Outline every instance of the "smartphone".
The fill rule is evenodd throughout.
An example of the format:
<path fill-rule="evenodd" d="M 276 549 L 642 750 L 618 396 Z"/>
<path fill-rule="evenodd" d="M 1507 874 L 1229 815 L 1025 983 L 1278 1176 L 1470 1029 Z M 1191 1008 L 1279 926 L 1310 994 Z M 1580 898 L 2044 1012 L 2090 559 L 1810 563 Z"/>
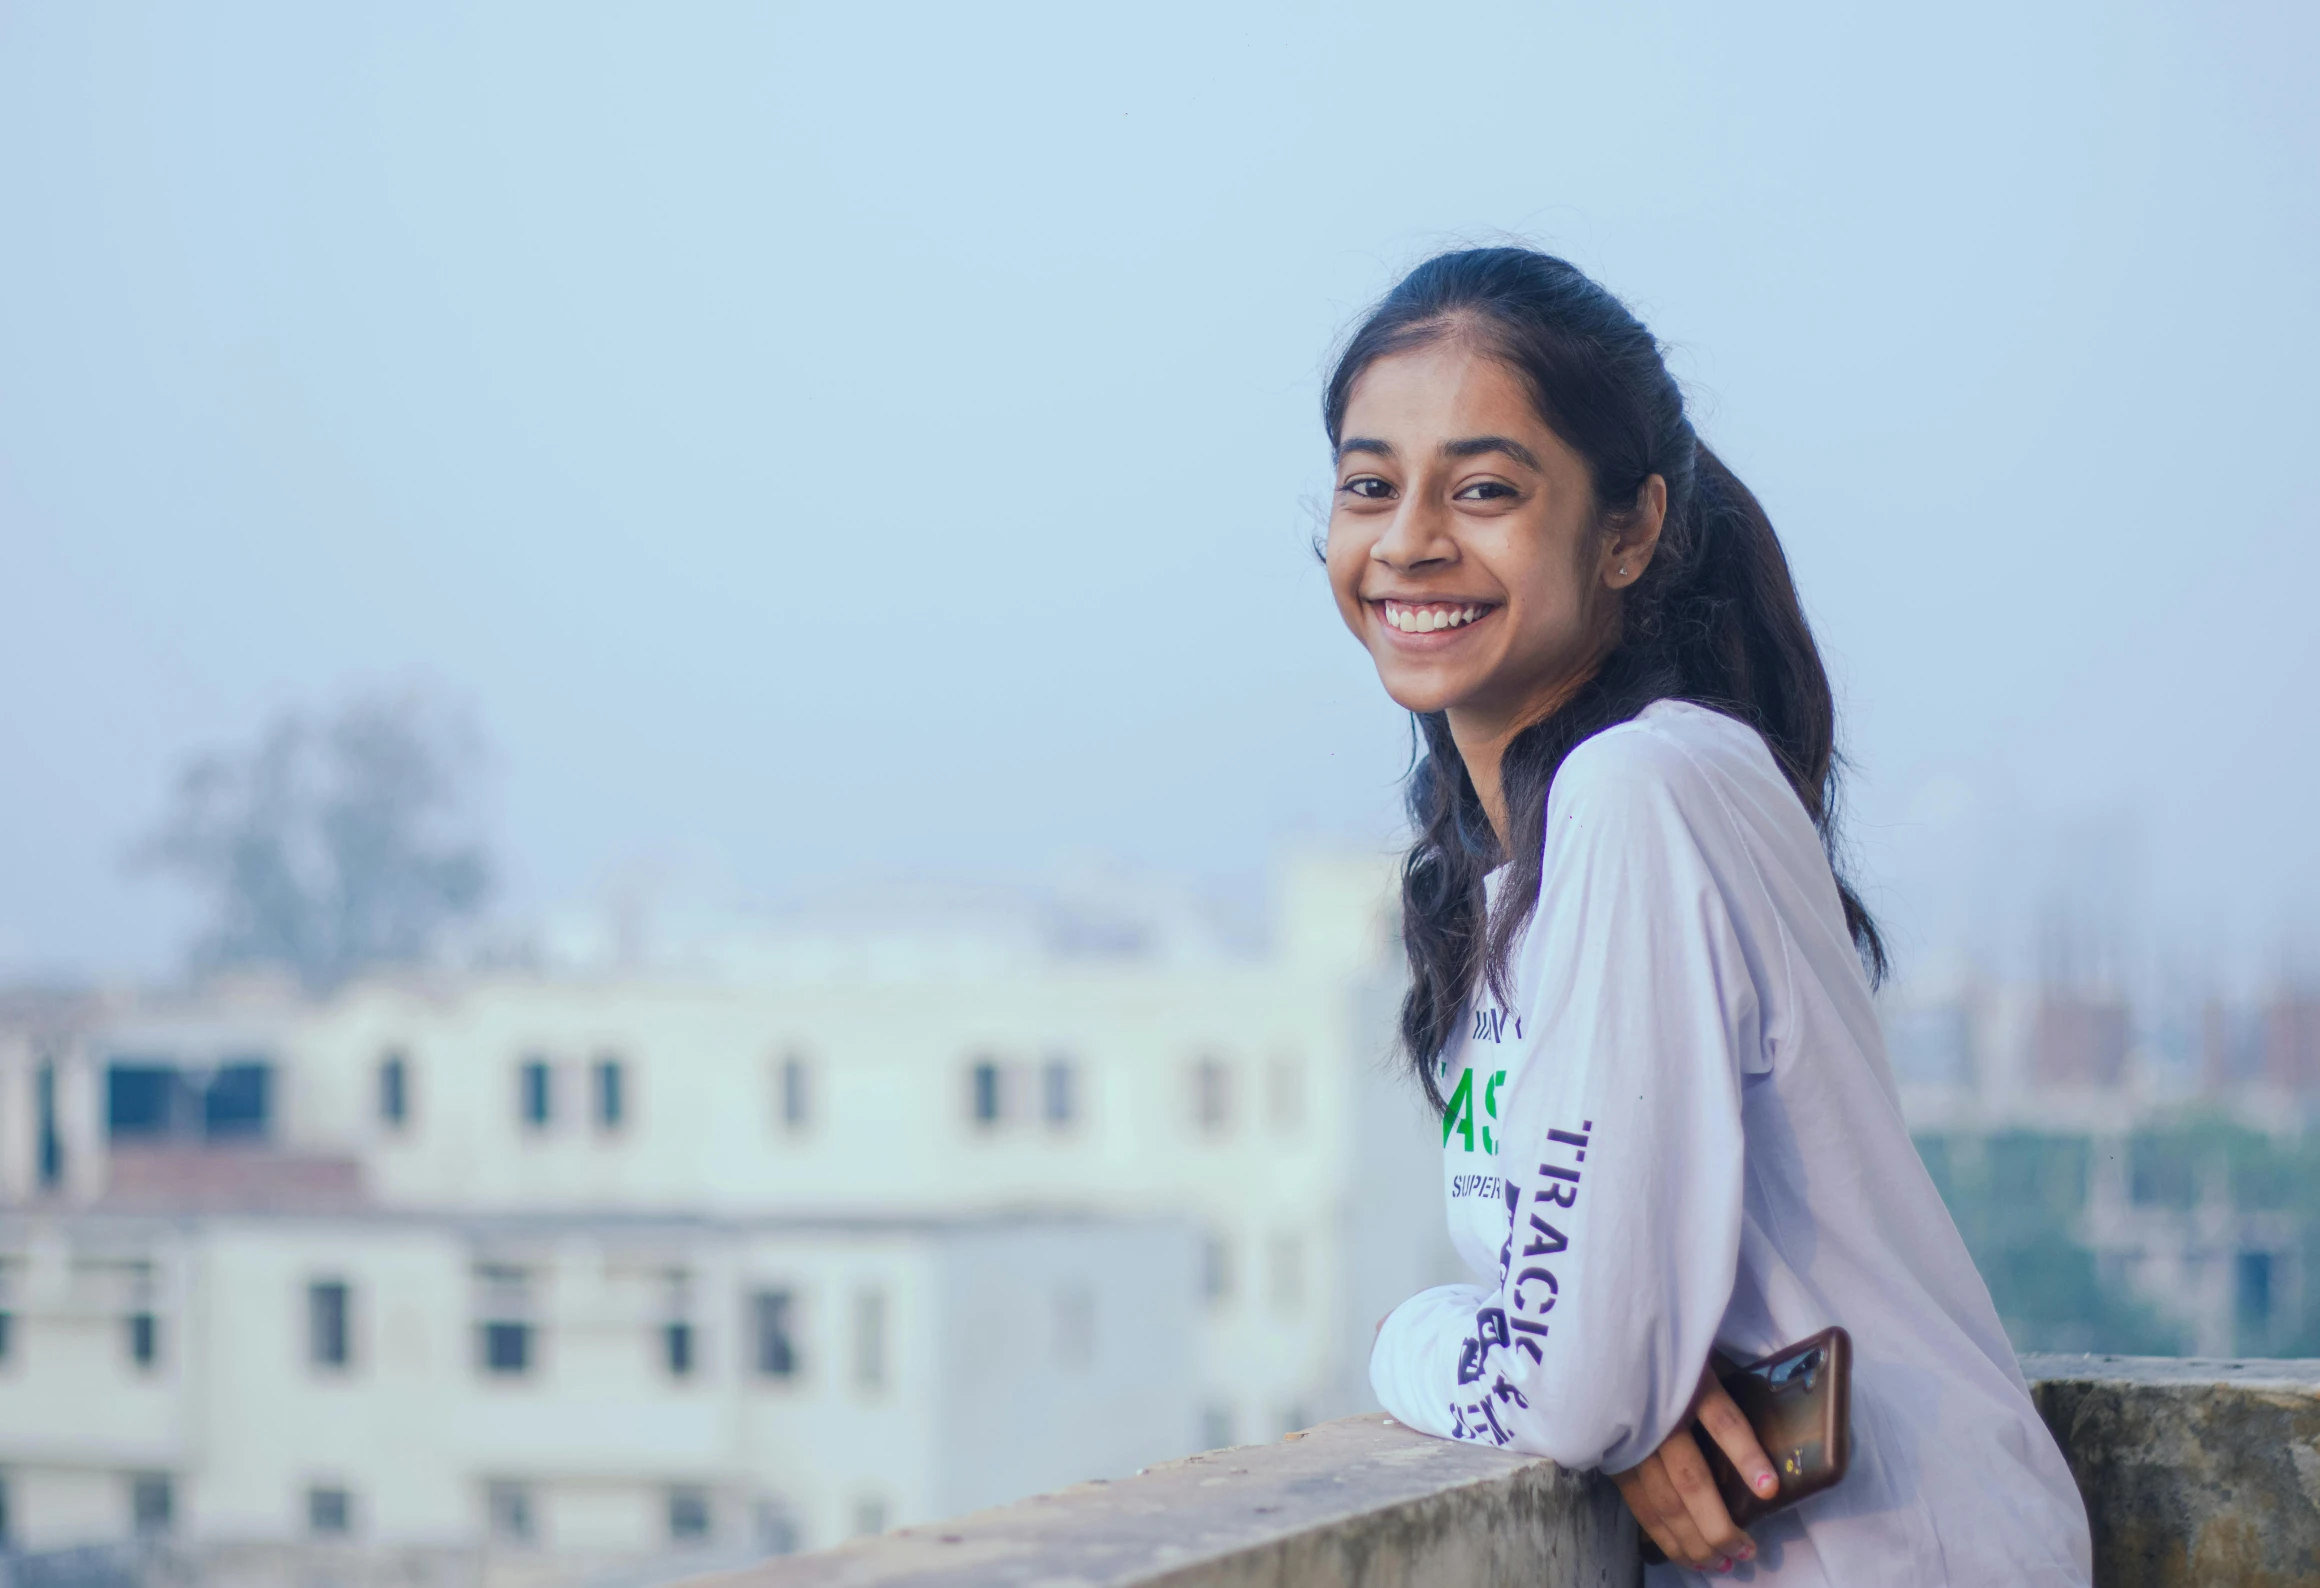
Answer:
<path fill-rule="evenodd" d="M 1753 1494 L 1710 1434 L 1694 1431 L 1732 1520 L 1740 1527 L 1834 1486 L 1844 1477 L 1850 1459 L 1850 1337 L 1842 1327 L 1832 1327 L 1746 1365 L 1718 1369 L 1719 1380 L 1748 1420 L 1779 1479 L 1779 1492 L 1768 1501 Z"/>
<path fill-rule="evenodd" d="M 1753 1493 L 1710 1434 L 1695 1422 L 1692 1430 L 1732 1521 L 1741 1528 L 1836 1484 L 1844 1477 L 1850 1459 L 1850 1336 L 1842 1327 L 1832 1327 L 1746 1365 L 1718 1367 L 1718 1379 L 1747 1419 L 1781 1482 L 1777 1494 L 1768 1501 Z M 1646 1564 L 1661 1564 L 1667 1559 L 1648 1535 L 1639 1540 Z"/>

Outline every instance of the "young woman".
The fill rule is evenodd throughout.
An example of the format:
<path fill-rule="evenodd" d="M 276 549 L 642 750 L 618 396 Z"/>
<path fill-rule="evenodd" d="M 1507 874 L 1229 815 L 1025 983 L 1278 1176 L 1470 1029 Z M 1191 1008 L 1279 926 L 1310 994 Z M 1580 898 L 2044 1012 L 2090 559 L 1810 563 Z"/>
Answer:
<path fill-rule="evenodd" d="M 1403 922 L 1411 974 L 1401 1035 L 1443 1123 L 1453 1239 L 1479 1281 L 1413 1296 L 1381 1325 L 1371 1371 L 1382 1404 L 1408 1426 L 1611 1471 L 1639 1521 L 1671 1559 L 1656 1581 L 1723 1569 L 1783 1584 L 2087 1584 L 2091 1557 L 2083 1507 L 2061 1455 L 2036 1414 L 1989 1297 L 1910 1142 L 1880 1040 L 1868 979 L 1884 957 L 1870 917 L 1833 869 L 1836 766 L 1831 692 L 1771 525 L 1754 497 L 1695 435 L 1653 337 L 1616 299 L 1561 259 L 1504 247 L 1436 257 L 1399 284 L 1351 340 L 1327 387 L 1324 418 L 1338 467 L 1325 555 L 1338 608 L 1424 739 L 1407 796 L 1418 836 L 1403 869 Z M 1770 1466 L 1708 1371 L 1712 1351 L 1746 1361 L 1836 1324 L 1854 1346 L 1851 1468 L 1843 1483 L 1741 1533 L 1720 1504 L 1688 1427 L 1697 1415 L 1762 1494 L 1778 1491 Z"/>

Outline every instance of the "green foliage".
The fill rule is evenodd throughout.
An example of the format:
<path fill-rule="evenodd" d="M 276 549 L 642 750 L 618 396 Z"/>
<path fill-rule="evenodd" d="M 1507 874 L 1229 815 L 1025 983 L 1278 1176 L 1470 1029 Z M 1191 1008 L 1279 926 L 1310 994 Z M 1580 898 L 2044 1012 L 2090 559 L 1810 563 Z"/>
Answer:
<path fill-rule="evenodd" d="M 2102 1271 L 2093 1254 L 2078 1242 L 2076 1223 L 2085 1206 L 2093 1145 L 2086 1137 L 2011 1131 L 1984 1136 L 1962 1135 L 1920 1137 L 1918 1147 L 1953 1215 L 2017 1350 L 2173 1354 L 2183 1350 L 2182 1333 Z"/>
<path fill-rule="evenodd" d="M 479 910 L 489 889 L 489 858 L 472 833 L 465 791 L 472 746 L 464 733 L 416 700 L 355 701 L 326 719 L 284 714 L 251 746 L 200 754 L 183 767 L 165 820 L 143 845 L 141 859 L 191 885 L 203 899 L 209 919 L 192 955 L 198 969 L 269 966 L 290 972 L 311 991 L 326 991 L 372 968 L 425 962 L 445 929 Z"/>
<path fill-rule="evenodd" d="M 2291 1231 L 2286 1249 L 2265 1245 L 2262 1231 L 2238 1237 L 2259 1244 L 2223 1253 L 2233 1263 L 2238 1313 L 2234 1349 L 2245 1356 L 2320 1356 L 2320 1132 L 2278 1138 L 2211 1114 L 2193 1113 L 2144 1127 L 2116 1146 L 2073 1135 L 2026 1133 L 1927 1135 L 1917 1143 L 2019 1349 L 2165 1354 L 2185 1349 L 2182 1331 L 2137 1297 L 2081 1244 L 2079 1225 L 2097 1152 L 2121 1152 L 2126 1193 L 2134 1207 L 2182 1216 L 2219 1198 L 2238 1214 L 2264 1215 L 2276 1243 L 2279 1220 Z"/>

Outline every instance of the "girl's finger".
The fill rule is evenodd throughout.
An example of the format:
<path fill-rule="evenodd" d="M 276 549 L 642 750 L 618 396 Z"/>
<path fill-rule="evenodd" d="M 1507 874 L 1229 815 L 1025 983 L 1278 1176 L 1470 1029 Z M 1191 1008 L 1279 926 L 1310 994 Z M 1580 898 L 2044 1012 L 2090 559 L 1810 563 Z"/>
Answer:
<path fill-rule="evenodd" d="M 1754 1557 L 1753 1540 L 1732 1521 L 1708 1464 L 1687 1430 L 1667 1440 L 1657 1453 L 1686 1511 L 1706 1545 L 1719 1556 L 1743 1561 Z"/>
<path fill-rule="evenodd" d="M 1771 1499 L 1780 1491 L 1776 1472 L 1746 1418 L 1724 1387 L 1711 1374 L 1706 1379 L 1696 1411 L 1697 1419 L 1759 1499 Z"/>
<path fill-rule="evenodd" d="M 1711 1569 L 1722 1557 L 1721 1552 L 1711 1549 L 1670 1477 L 1660 1456 L 1656 1453 L 1636 1469 L 1640 1484 L 1670 1541 L 1662 1545 L 1672 1559 L 1699 1569 Z"/>

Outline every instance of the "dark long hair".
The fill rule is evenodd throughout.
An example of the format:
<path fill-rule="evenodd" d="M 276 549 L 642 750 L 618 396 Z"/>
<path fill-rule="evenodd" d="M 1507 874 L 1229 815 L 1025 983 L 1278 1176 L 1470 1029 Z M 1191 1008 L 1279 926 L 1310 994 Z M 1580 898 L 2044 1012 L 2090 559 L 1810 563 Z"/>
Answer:
<path fill-rule="evenodd" d="M 1832 693 L 1777 538 L 1759 501 L 1695 434 L 1655 337 L 1614 296 L 1566 261 L 1528 249 L 1501 247 L 1445 253 L 1419 266 L 1390 292 L 1350 339 L 1325 389 L 1324 426 L 1336 446 L 1354 382 L 1377 359 L 1453 336 L 1471 339 L 1526 381 L 1541 419 L 1588 463 L 1598 512 L 1615 513 L 1633 502 L 1651 474 L 1663 477 L 1668 501 L 1656 553 L 1624 597 L 1620 637 L 1599 668 L 1560 709 L 1511 740 L 1500 767 L 1513 854 L 1503 854 L 1441 712 L 1422 714 L 1406 798 L 1416 837 L 1402 868 L 1402 927 L 1411 976 L 1400 1019 L 1402 1044 L 1431 1102 L 1444 1106 L 1433 1063 L 1448 1047 L 1479 982 L 1506 997 L 1508 957 L 1540 898 L 1545 806 L 1555 772 L 1577 744 L 1664 698 L 1693 701 L 1746 722 L 1760 733 L 1818 829 L 1836 879 L 1845 921 L 1874 983 L 1886 971 L 1886 951 L 1872 919 L 1843 874 L 1837 840 L 1839 770 Z M 1484 877 L 1504 860 L 1513 864 L 1487 913 Z"/>

